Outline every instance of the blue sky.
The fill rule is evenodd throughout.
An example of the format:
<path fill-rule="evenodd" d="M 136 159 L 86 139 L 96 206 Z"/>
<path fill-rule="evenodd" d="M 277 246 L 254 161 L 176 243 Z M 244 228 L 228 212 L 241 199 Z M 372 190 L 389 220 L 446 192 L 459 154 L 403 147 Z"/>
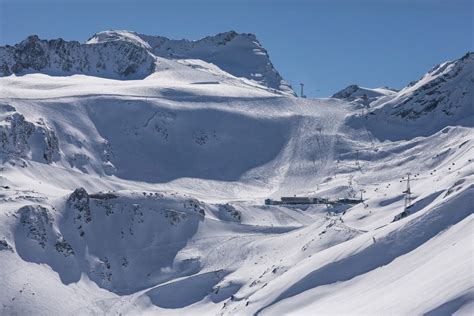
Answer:
<path fill-rule="evenodd" d="M 367 87 L 388 86 L 399 88 L 418 78 L 435 64 L 460 57 L 473 48 L 473 1 L 469 0 L 329 0 L 322 1 L 283 0 L 217 0 L 197 1 L 185 0 L 163 1 L 139 0 L 81 0 L 0 0 L 0 45 L 17 43 L 29 35 L 37 34 L 42 38 L 59 38 L 84 41 L 96 32 L 109 29 L 125 29 L 147 34 L 179 38 L 199 39 L 204 36 L 230 30 L 255 33 L 269 53 L 273 63 L 283 76 L 297 91 L 299 82 L 304 82 L 307 96 L 328 96 L 353 82 Z"/>

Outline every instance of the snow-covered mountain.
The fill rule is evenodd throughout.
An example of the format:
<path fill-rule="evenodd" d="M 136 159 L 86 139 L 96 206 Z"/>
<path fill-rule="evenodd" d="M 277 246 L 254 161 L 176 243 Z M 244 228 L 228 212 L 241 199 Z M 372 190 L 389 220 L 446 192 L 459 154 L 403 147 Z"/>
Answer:
<path fill-rule="evenodd" d="M 240 34 L 233 31 L 218 34 L 214 36 L 209 36 L 196 41 L 184 40 L 172 40 L 165 37 L 145 35 L 127 31 L 104 31 L 96 34 L 87 41 L 88 44 L 122 41 L 134 43 L 152 52 L 154 55 L 170 59 L 199 59 L 213 64 L 217 66 L 221 69 L 237 77 L 243 77 L 260 83 L 268 87 L 287 92 L 293 93 L 292 89 L 289 84 L 284 81 L 278 72 L 271 63 L 268 53 L 259 42 L 254 34 Z"/>
<path fill-rule="evenodd" d="M 170 60 L 181 60 L 198 59 L 213 64 L 234 77 L 245 78 L 262 85 L 285 93 L 294 94 L 290 85 L 285 82 L 272 64 L 266 50 L 262 46 L 253 34 L 239 34 L 233 31 L 210 36 L 197 41 L 183 40 L 172 40 L 158 36 L 149 36 L 127 31 L 104 31 L 96 34 L 84 44 L 74 41 L 69 42 L 61 39 L 53 40 L 42 40 L 35 36 L 31 36 L 20 43 L 13 46 L 0 47 L 0 75 L 7 76 L 13 73 L 18 75 L 37 72 L 56 75 L 82 74 L 117 79 L 142 79 L 156 72 L 161 72 Z"/>
<path fill-rule="evenodd" d="M 98 33 L 85 44 L 63 42 L 64 47 L 78 47 L 71 70 L 61 70 L 64 59 L 55 59 L 48 41 L 29 38 L 35 43 L 17 58 L 4 53 L 18 48 L 1 48 L 5 69 L 23 69 L 0 78 L 0 285 L 0 314 L 84 315 L 89 314 L 242 315 L 309 314 L 469 314 L 474 311 L 472 242 L 474 177 L 473 172 L 472 53 L 429 72 L 421 80 L 399 91 L 353 88 L 327 99 L 302 99 L 229 69 L 232 52 L 242 49 L 246 65 L 261 64 L 262 52 L 253 57 L 245 41 L 254 36 L 226 33 L 195 42 L 177 41 L 117 31 Z M 293 195 L 326 198 L 335 203 L 308 205 L 264 205 L 264 199 Z M 80 62 L 111 51 L 101 59 L 108 64 L 103 71 Z M 411 207 L 404 209 L 407 173 L 411 173 Z M 120 75 L 118 70 L 136 63 L 134 74 Z M 365 105 L 359 100 L 360 93 L 374 99 Z M 355 199 L 363 195 L 363 202 L 345 203 L 342 199 Z M 156 67 L 148 74 L 149 61 Z M 215 44 L 216 54 L 206 50 Z M 34 67 L 44 57 L 45 62 Z"/>
<path fill-rule="evenodd" d="M 364 117 L 363 125 L 369 126 L 378 137 L 392 139 L 399 139 L 430 135 L 448 125 L 465 126 L 472 127 L 474 112 L 473 102 L 474 98 L 474 53 L 470 52 L 457 60 L 441 64 L 434 67 L 419 80 L 411 83 L 401 91 L 376 98 L 371 102 L 369 111 Z M 385 121 L 384 125 L 380 126 L 380 121 Z"/>
<path fill-rule="evenodd" d="M 393 95 L 397 92 L 395 89 L 391 89 L 386 87 L 376 88 L 374 89 L 361 87 L 357 85 L 351 85 L 339 91 L 332 96 L 332 98 L 336 98 L 352 102 L 357 102 L 364 105 L 368 105 L 377 99 L 381 98 L 381 97 Z"/>
<path fill-rule="evenodd" d="M 474 83 L 474 53 L 470 52 L 458 60 L 441 64 L 434 67 L 418 81 L 410 83 L 409 85 L 389 100 L 375 105 L 386 108 L 392 108 L 390 114 L 402 118 L 406 118 L 412 120 L 434 113 L 440 114 L 441 112 L 448 116 L 452 116 L 456 114 L 461 114 L 468 117 L 472 112 L 472 101 L 474 97 L 474 93 L 473 89 Z M 465 111 L 471 111 L 469 114 Z"/>

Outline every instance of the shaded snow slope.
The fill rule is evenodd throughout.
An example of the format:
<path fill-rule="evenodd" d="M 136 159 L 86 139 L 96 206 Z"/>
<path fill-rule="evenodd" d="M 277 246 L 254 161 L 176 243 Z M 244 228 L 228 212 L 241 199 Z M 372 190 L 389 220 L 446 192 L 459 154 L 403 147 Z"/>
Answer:
<path fill-rule="evenodd" d="M 473 56 L 468 56 L 428 73 L 421 82 L 394 93 L 374 97 L 366 113 L 361 114 L 361 102 L 342 98 L 303 99 L 277 93 L 251 80 L 238 78 L 201 59 L 156 58 L 160 71 L 141 80 L 118 80 L 82 75 L 60 77 L 41 74 L 0 77 L 0 285 L 0 314 L 136 314 L 185 315 L 364 314 L 471 314 L 473 305 L 473 216 L 474 160 L 473 120 L 470 79 Z M 264 199 L 297 195 L 332 199 L 361 197 L 365 200 L 359 204 L 264 205 Z M 138 34 L 114 32 L 98 35 L 96 46 L 128 41 L 147 52 L 158 44 Z M 435 95 L 446 96 L 427 114 L 415 107 Z M 412 206 L 403 210 L 406 173 L 411 172 Z M 423 112 L 415 117 L 398 115 L 401 109 Z"/>

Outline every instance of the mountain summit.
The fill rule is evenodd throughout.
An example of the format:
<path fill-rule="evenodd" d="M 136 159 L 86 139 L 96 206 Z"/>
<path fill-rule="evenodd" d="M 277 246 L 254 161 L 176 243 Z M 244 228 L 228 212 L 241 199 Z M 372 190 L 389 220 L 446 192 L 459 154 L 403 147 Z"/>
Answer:
<path fill-rule="evenodd" d="M 0 46 L 0 76 L 38 72 L 56 75 L 82 74 L 115 79 L 142 79 L 161 69 L 157 65 L 161 58 L 178 61 L 183 60 L 198 59 L 213 64 L 234 77 L 250 80 L 258 84 L 280 92 L 294 94 L 290 85 L 284 81 L 271 62 L 268 53 L 253 34 L 242 34 L 232 31 L 206 37 L 197 41 L 185 40 L 174 40 L 159 36 L 152 36 L 140 34 L 134 32 L 114 30 L 101 32 L 94 35 L 84 44 L 74 41 L 65 41 L 61 39 L 49 40 L 43 40 L 34 35 L 13 46 Z"/>

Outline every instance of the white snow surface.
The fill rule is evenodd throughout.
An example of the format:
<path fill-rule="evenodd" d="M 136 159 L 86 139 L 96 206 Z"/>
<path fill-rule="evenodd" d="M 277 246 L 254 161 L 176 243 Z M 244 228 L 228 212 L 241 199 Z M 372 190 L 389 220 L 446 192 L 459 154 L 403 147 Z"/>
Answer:
<path fill-rule="evenodd" d="M 339 98 L 303 99 L 279 93 L 251 80 L 238 78 L 202 56 L 200 52 L 181 58 L 159 57 L 160 71 L 139 80 L 120 80 L 87 75 L 52 76 L 40 73 L 0 77 L 0 159 L 0 314 L 5 315 L 137 315 L 313 315 L 317 314 L 370 315 L 472 315 L 474 306 L 473 235 L 474 158 L 472 54 L 429 72 L 421 81 L 398 92 L 382 93 L 360 113 L 360 104 Z M 361 193 L 365 202 L 356 204 L 275 206 L 263 204 L 264 199 L 292 195 L 331 198 L 358 198 Z M 160 39 L 127 32 L 99 33 L 86 44 L 127 39 L 149 50 L 160 50 Z M 412 206 L 403 214 L 406 173 L 411 172 Z M 447 95 L 437 105 L 421 111 L 416 100 L 431 100 L 431 95 Z M 400 117 L 394 109 L 402 109 L 419 115 Z M 199 44 L 183 41 L 182 46 Z"/>

